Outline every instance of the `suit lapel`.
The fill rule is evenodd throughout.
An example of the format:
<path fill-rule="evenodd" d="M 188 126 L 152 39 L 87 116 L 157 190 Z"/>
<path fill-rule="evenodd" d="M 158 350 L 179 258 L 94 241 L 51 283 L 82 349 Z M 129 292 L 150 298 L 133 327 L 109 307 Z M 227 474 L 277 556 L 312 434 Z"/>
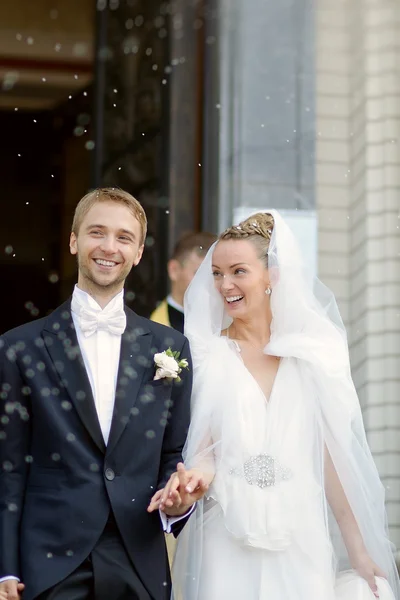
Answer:
<path fill-rule="evenodd" d="M 110 454 L 118 442 L 130 418 L 144 377 L 153 367 L 153 356 L 151 352 L 152 334 L 146 325 L 146 321 L 126 307 L 127 326 L 121 340 L 121 349 L 116 391 L 112 423 L 107 448 L 107 454 Z"/>
<path fill-rule="evenodd" d="M 74 327 L 70 308 L 71 304 L 69 300 L 53 312 L 47 320 L 43 332 L 44 343 L 51 358 L 55 369 L 60 377 L 62 384 L 67 390 L 72 402 L 76 409 L 83 423 L 94 441 L 101 451 L 105 453 L 105 446 L 95 406 L 93 395 Z"/>

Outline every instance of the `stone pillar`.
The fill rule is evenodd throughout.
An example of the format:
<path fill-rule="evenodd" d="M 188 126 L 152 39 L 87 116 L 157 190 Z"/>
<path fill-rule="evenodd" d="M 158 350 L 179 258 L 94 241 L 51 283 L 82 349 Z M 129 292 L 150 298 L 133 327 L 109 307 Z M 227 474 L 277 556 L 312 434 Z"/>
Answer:
<path fill-rule="evenodd" d="M 219 29 L 216 42 L 219 46 L 215 68 L 219 75 L 219 89 L 214 104 L 210 103 L 209 111 L 219 111 L 218 164 L 219 207 L 218 230 L 230 225 L 234 208 L 245 206 L 260 208 L 272 207 L 314 209 L 314 150 L 315 144 L 314 77 L 314 13 L 311 0 L 301 3 L 288 0 L 219 0 Z M 215 135 L 215 131 L 205 131 L 205 136 Z M 207 190 L 209 194 L 214 197 L 213 190 Z"/>

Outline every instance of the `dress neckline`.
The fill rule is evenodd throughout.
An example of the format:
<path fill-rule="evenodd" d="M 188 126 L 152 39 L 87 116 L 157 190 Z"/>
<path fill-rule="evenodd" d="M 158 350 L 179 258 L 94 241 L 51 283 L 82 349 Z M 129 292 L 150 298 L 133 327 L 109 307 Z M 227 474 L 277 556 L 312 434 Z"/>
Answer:
<path fill-rule="evenodd" d="M 280 374 L 283 362 L 282 358 L 279 359 L 279 365 L 273 381 L 270 393 L 268 399 L 254 375 L 250 371 L 244 362 L 242 355 L 242 349 L 237 341 L 229 337 L 229 335 L 225 335 L 221 337 L 223 337 L 227 340 L 228 346 L 233 346 L 236 351 L 235 354 L 240 362 L 248 377 L 258 389 L 264 400 L 267 405 L 269 405 L 271 401 L 274 394 L 275 390 Z"/>

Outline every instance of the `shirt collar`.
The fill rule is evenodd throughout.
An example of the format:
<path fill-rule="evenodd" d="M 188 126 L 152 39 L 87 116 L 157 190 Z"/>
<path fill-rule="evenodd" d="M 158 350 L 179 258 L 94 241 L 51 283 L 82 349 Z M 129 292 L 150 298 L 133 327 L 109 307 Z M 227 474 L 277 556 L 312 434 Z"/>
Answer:
<path fill-rule="evenodd" d="M 184 313 L 184 309 L 183 306 L 182 306 L 173 299 L 171 295 L 168 295 L 167 298 L 167 304 L 174 308 L 178 311 L 182 313 Z"/>
<path fill-rule="evenodd" d="M 91 297 L 88 293 L 80 289 L 76 283 L 73 293 L 73 296 L 77 303 L 84 308 L 92 310 L 96 312 L 101 312 L 106 313 L 120 309 L 124 310 L 124 291 L 123 289 L 115 296 L 109 302 L 103 310 L 93 297 Z"/>

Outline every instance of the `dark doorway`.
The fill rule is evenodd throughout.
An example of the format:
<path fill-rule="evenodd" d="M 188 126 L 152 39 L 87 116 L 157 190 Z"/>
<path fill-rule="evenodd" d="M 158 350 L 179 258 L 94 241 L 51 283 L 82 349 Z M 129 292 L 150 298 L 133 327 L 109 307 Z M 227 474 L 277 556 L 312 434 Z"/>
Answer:
<path fill-rule="evenodd" d="M 75 266 L 68 250 L 68 238 L 73 211 L 77 201 L 86 192 L 89 185 L 90 151 L 87 146 L 90 128 L 89 99 L 88 95 L 71 99 L 69 103 L 50 111 L 31 112 L 9 111 L 0 111 L 0 126 L 2 133 L 0 144 L 0 169 L 2 217 L 0 221 L 0 233 L 1 247 L 0 262 L 2 286 L 0 328 L 2 332 L 33 319 L 46 315 L 71 293 L 75 277 Z M 83 120 L 87 126 L 78 125 Z M 81 131 L 86 133 L 82 138 Z"/>
<path fill-rule="evenodd" d="M 2 295 L 1 299 L 0 324 L 1 332 L 44 314 L 57 305 L 59 297 L 60 207 L 61 184 L 60 171 L 61 142 L 55 134 L 52 113 L 20 113 L 0 112 L 0 128 L 2 132 L 0 144 L 0 169 L 2 218 L 0 222 Z"/>

